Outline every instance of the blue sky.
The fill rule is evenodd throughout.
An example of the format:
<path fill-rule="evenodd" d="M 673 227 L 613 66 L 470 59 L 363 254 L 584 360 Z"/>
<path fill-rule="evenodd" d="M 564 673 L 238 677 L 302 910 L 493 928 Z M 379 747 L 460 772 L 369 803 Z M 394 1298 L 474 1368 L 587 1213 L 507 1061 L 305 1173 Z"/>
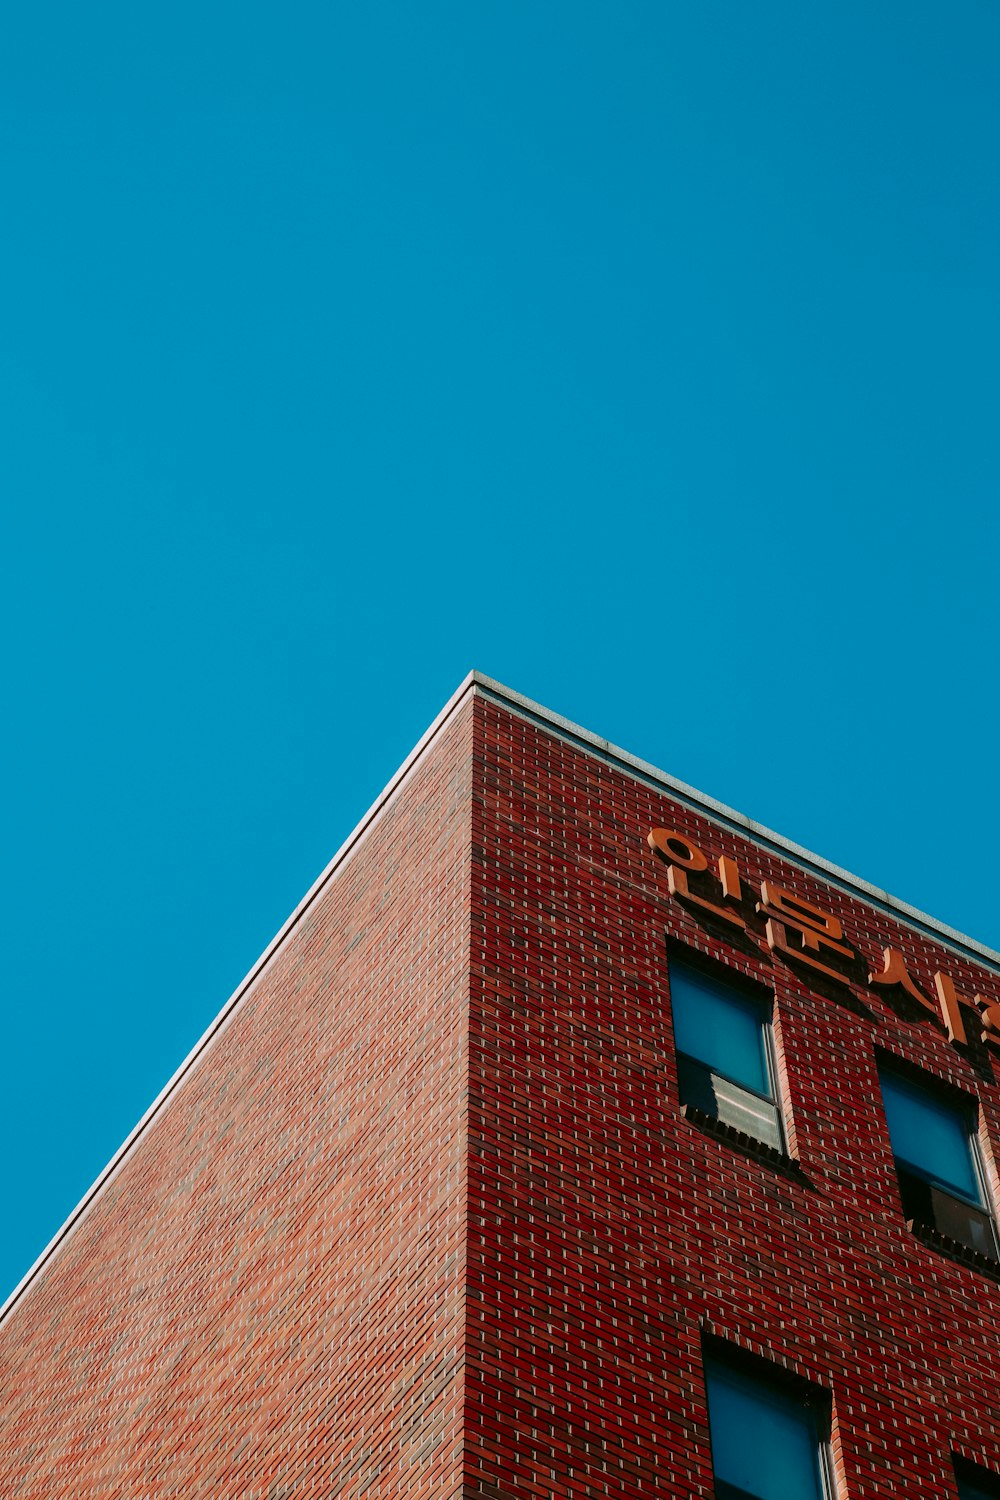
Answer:
<path fill-rule="evenodd" d="M 5 1075 L 0 1110 L 6 1174 L 0 1298 L 24 1273 L 467 670 L 474 665 L 986 943 L 1000 944 L 995 866 L 999 94 L 1000 13 L 993 3 L 514 3 L 29 5 L 15 0 L 0 19 L 0 114 L 3 550 Z"/>

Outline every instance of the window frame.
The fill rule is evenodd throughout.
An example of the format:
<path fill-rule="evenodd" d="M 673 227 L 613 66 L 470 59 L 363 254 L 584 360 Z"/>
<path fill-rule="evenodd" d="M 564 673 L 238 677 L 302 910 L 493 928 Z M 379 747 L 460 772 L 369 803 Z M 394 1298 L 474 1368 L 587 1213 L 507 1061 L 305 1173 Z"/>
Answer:
<path fill-rule="evenodd" d="M 818 1485 L 817 1494 L 809 1500 L 838 1500 L 831 1449 L 832 1429 L 832 1398 L 830 1392 L 767 1361 L 728 1346 L 720 1341 L 713 1340 L 703 1347 L 703 1370 L 706 1406 L 709 1410 L 709 1385 L 715 1373 L 756 1396 L 761 1405 L 769 1405 L 773 1408 L 798 1409 L 808 1414 L 815 1461 L 814 1477 Z M 760 1500 L 759 1496 L 719 1477 L 716 1471 L 717 1440 L 713 1439 L 711 1418 L 709 1414 L 709 1444 L 712 1463 L 713 1487 L 716 1500 Z"/>
<path fill-rule="evenodd" d="M 898 1187 L 903 1218 L 913 1233 L 925 1238 L 934 1236 L 961 1251 L 1000 1264 L 1000 1233 L 993 1196 L 980 1141 L 979 1127 L 981 1112 L 978 1098 L 884 1051 L 876 1059 L 881 1100 Z M 898 1153 L 892 1139 L 883 1081 L 886 1077 L 950 1112 L 963 1128 L 973 1177 L 979 1192 L 978 1201 L 932 1172 Z M 992 1253 L 981 1250 L 967 1240 L 954 1236 L 931 1218 L 921 1217 L 907 1209 L 907 1200 L 912 1201 L 912 1191 L 905 1178 L 918 1181 L 929 1190 L 980 1216 L 987 1223 L 993 1246 Z"/>
<path fill-rule="evenodd" d="M 668 988 L 680 1103 L 686 1109 L 693 1110 L 699 1120 L 706 1120 L 721 1129 L 734 1131 L 764 1150 L 788 1158 L 788 1142 L 783 1099 L 779 1084 L 778 1060 L 774 1032 L 776 996 L 770 987 L 680 944 L 670 943 L 668 947 Z M 673 978 L 676 968 L 689 970 L 723 992 L 721 998 L 756 1019 L 764 1069 L 772 1093 L 766 1094 L 726 1072 L 709 1061 L 684 1050 L 677 1041 L 677 1013 Z M 777 1144 L 760 1136 L 752 1134 L 724 1114 L 706 1111 L 694 1098 L 685 1098 L 684 1072 L 691 1069 L 707 1079 L 718 1078 L 731 1089 L 769 1107 L 773 1114 Z"/>

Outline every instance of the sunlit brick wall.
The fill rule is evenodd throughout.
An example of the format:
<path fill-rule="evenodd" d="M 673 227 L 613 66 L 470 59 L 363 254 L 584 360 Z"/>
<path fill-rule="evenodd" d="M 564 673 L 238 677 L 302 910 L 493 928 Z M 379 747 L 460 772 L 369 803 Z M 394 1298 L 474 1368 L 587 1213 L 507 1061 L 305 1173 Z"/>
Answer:
<path fill-rule="evenodd" d="M 877 1047 L 978 1098 L 987 1167 L 1000 1134 L 995 1051 L 952 1047 L 934 1014 L 865 979 L 892 944 L 925 992 L 942 969 L 964 994 L 1000 998 L 997 975 L 602 759 L 481 692 L 466 697 L 414 765 L 375 824 L 272 956 L 231 1018 L 0 1327 L 0 1496 L 8 1500 L 585 1500 L 708 1500 L 713 1490 L 701 1348 L 711 1336 L 788 1369 L 831 1394 L 838 1500 L 954 1500 L 952 1452 L 1000 1471 L 993 1373 L 1000 1364 L 1000 1285 L 995 1272 L 934 1250 L 905 1227 L 876 1073 Z M 669 996 L 668 939 L 771 987 L 789 1158 L 698 1125 L 681 1113 Z M 840 918 L 857 960 L 851 985 L 833 983 L 769 950 L 753 901 L 765 877 Z M 746 931 L 676 899 L 645 835 L 652 826 L 670 826 L 707 853 L 736 859 L 744 886 Z M 710 895 L 710 870 L 690 888 Z"/>
<path fill-rule="evenodd" d="M 8 1500 L 326 1500 L 332 1496 L 450 1500 L 462 1491 L 463 1090 L 465 1081 L 469 863 L 470 719 L 467 705 L 424 753 L 380 819 L 267 964 L 228 1024 L 140 1138 L 119 1171 L 0 1327 L 0 1495 Z"/>
<path fill-rule="evenodd" d="M 485 703 L 477 723 L 473 906 L 469 1241 L 468 1496 L 502 1500 L 544 1496 L 707 1497 L 713 1493 L 700 1339 L 712 1333 L 798 1372 L 832 1393 L 841 1500 L 895 1496 L 954 1500 L 950 1450 L 1000 1470 L 995 1373 L 1000 1365 L 1000 1289 L 995 1278 L 925 1247 L 904 1225 L 876 1074 L 876 1045 L 979 1097 L 988 1138 L 1000 1144 L 1000 1096 L 994 1063 L 983 1047 L 960 1053 L 928 1012 L 896 1005 L 889 991 L 829 985 L 770 954 L 761 934 L 709 926 L 668 894 L 666 871 L 644 842 L 651 826 L 675 827 L 708 852 L 737 856 L 749 891 L 766 875 L 841 917 L 848 937 L 877 968 L 885 945 L 896 944 L 925 989 L 938 968 L 950 971 L 961 993 L 1000 996 L 996 977 L 706 819 L 494 703 Z M 794 1163 L 785 1171 L 695 1127 L 680 1114 L 668 990 L 666 934 L 772 986 Z"/>

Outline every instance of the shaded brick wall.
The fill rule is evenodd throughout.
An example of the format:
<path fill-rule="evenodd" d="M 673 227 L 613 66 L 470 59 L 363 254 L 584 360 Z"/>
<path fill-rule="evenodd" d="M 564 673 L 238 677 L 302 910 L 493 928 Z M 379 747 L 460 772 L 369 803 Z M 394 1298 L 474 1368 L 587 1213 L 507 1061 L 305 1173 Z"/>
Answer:
<path fill-rule="evenodd" d="M 225 1028 L 145 1132 L 83 1219 L 9 1314 L 0 1332 L 0 1495 L 9 1500 L 302 1500 L 371 1496 L 447 1500 L 461 1492 L 464 1229 L 463 1097 L 466 1075 L 471 715 L 468 701 L 416 764 L 374 827 L 271 958 Z"/>
<path fill-rule="evenodd" d="M 897 945 L 925 988 L 940 967 L 964 992 L 1000 997 L 997 978 L 871 909 L 487 700 L 477 707 L 472 942 L 466 1495 L 481 1500 L 525 1500 L 529 1497 L 707 1497 L 713 1494 L 700 1340 L 710 1333 L 775 1361 L 827 1388 L 834 1401 L 834 1450 L 843 1500 L 893 1496 L 954 1500 L 951 1449 L 1000 1471 L 995 1374 L 1000 1363 L 1000 1286 L 987 1275 L 926 1248 L 904 1225 L 877 1080 L 874 1048 L 880 1046 L 979 1097 L 987 1138 L 1000 1147 L 1000 1097 L 993 1060 L 982 1050 L 960 1054 L 931 1016 L 892 1006 L 887 992 L 823 990 L 796 965 L 773 958 L 762 938 L 710 928 L 668 894 L 666 872 L 644 844 L 650 826 L 678 828 L 709 853 L 737 856 L 748 888 L 766 875 L 841 917 L 849 939 L 879 968 L 884 945 Z M 785 1103 L 796 1169 L 787 1174 L 688 1123 L 679 1112 L 666 957 L 667 934 L 774 988 Z"/>
<path fill-rule="evenodd" d="M 919 1242 L 904 1226 L 875 1070 L 878 1046 L 979 1097 L 988 1154 L 1000 1137 L 994 1060 L 982 1050 L 955 1051 L 934 1019 L 859 985 L 845 992 L 770 954 L 757 925 L 746 939 L 675 901 L 644 835 L 659 824 L 739 860 L 747 892 L 768 876 L 841 917 L 849 940 L 877 967 L 884 945 L 896 944 L 925 988 L 940 967 L 965 991 L 1000 997 L 997 978 L 482 696 L 466 699 L 418 761 L 372 829 L 272 957 L 227 1024 L 0 1327 L 0 1496 L 7 1500 L 505 1500 L 712 1495 L 701 1341 L 710 1334 L 784 1365 L 831 1392 L 841 1500 L 894 1496 L 954 1500 L 950 1450 L 1000 1471 L 993 1375 L 1000 1353 L 1000 1284 Z M 668 936 L 772 987 L 791 1170 L 698 1128 L 680 1114 L 666 969 Z"/>

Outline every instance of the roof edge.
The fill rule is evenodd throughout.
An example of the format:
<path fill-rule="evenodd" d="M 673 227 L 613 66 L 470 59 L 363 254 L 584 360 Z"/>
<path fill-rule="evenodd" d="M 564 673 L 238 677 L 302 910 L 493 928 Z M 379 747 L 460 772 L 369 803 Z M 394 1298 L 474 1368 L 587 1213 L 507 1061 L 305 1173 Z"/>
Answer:
<path fill-rule="evenodd" d="M 528 718 L 554 730 L 561 737 L 584 748 L 597 752 L 602 759 L 620 766 L 630 776 L 662 790 L 695 809 L 708 814 L 713 822 L 747 833 L 757 842 L 767 844 L 792 862 L 893 915 L 897 919 L 964 955 L 1000 970 L 1000 953 L 856 876 L 641 759 L 479 672 L 469 674 L 478 689 Z"/>
<path fill-rule="evenodd" d="M 104 1188 L 110 1182 L 137 1141 L 214 1040 L 222 1033 L 232 1018 L 240 1002 L 284 941 L 371 827 L 409 772 L 474 686 L 477 674 L 470 672 L 465 678 L 272 939 L 205 1031 L 191 1049 L 110 1160 L 0 1307 L 0 1324 L 73 1230 L 84 1218 Z"/>
<path fill-rule="evenodd" d="M 83 1219 L 139 1139 L 214 1040 L 224 1031 L 244 996 L 287 937 L 366 834 L 411 769 L 470 692 L 478 692 L 622 769 L 625 774 L 663 791 L 708 816 L 713 822 L 745 832 L 806 870 L 883 909 L 950 948 L 1000 971 L 1000 954 L 805 849 L 751 819 L 480 672 L 470 671 L 242 980 L 105 1167 L 3 1303 L 0 1309 L 1 1323 L 69 1235 Z"/>

